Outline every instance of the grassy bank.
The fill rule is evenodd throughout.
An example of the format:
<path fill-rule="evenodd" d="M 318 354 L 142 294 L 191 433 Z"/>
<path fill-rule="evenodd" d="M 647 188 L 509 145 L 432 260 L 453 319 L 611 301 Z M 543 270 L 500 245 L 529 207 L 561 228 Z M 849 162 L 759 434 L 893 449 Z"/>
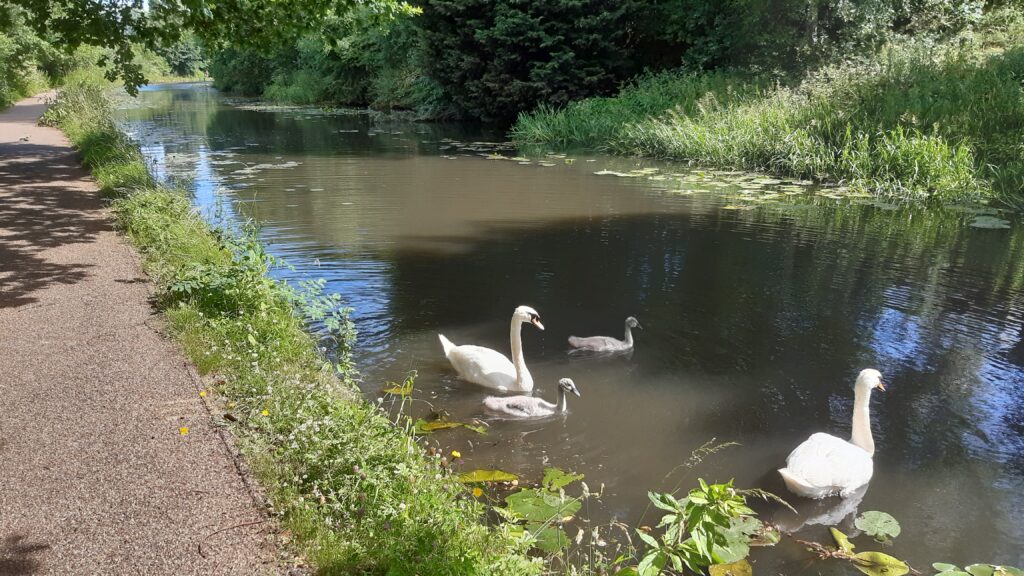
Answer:
<path fill-rule="evenodd" d="M 266 272 L 274 263 L 251 237 L 238 237 L 212 230 L 195 214 L 185 193 L 156 185 L 149 177 L 137 148 L 121 134 L 111 120 L 104 84 L 80 78 L 67 84 L 45 119 L 63 130 L 79 150 L 105 194 L 112 198 L 112 209 L 122 230 L 142 254 L 145 268 L 159 289 L 159 303 L 172 333 L 202 373 L 210 376 L 212 398 L 231 414 L 231 428 L 271 501 L 276 518 L 295 538 L 299 549 L 322 574 L 532 574 L 541 568 L 524 555 L 524 543 L 504 529 L 484 526 L 482 506 L 449 474 L 447 461 L 428 456 L 407 431 L 394 425 L 380 410 L 362 400 L 349 378 L 344 359 L 352 331 L 335 299 L 316 294 L 316 284 L 300 290 L 269 279 Z M 328 363 L 305 328 L 304 316 L 326 317 L 327 340 L 339 346 L 341 365 Z"/>
<path fill-rule="evenodd" d="M 964 201 L 996 197 L 1016 205 L 1024 202 L 1024 99 L 1019 80 L 1024 74 L 1024 21 L 1019 13 L 1006 11 L 989 17 L 984 26 L 954 42 L 936 46 L 918 40 L 895 44 L 868 60 L 849 62 L 820 69 L 793 85 L 773 85 L 735 73 L 686 74 L 670 73 L 646 78 L 626 88 L 617 97 L 583 100 L 559 110 L 544 109 L 521 115 L 511 134 L 518 143 L 599 148 L 620 154 L 650 156 L 687 161 L 697 165 L 764 171 L 786 176 L 843 183 L 881 195 L 918 200 Z"/>

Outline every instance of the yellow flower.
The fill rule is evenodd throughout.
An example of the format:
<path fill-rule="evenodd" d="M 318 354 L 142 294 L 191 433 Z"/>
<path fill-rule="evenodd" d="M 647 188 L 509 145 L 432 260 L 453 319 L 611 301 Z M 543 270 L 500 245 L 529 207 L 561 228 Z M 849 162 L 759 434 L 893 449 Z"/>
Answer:
<path fill-rule="evenodd" d="M 269 416 L 269 411 L 265 409 L 261 411 L 261 415 L 264 416 Z"/>
<path fill-rule="evenodd" d="M 200 397 L 203 398 L 206 396 L 206 391 L 204 390 L 202 391 L 200 391 L 199 394 Z"/>
<path fill-rule="evenodd" d="M 187 427 L 180 427 L 178 431 L 179 431 L 179 434 L 183 436 L 188 434 L 189 430 Z"/>
<path fill-rule="evenodd" d="M 472 489 L 472 493 L 473 497 L 478 498 L 482 496 L 483 492 L 479 487 L 475 487 Z"/>
<path fill-rule="evenodd" d="M 226 403 L 226 407 L 230 409 L 231 407 L 232 409 L 235 405 L 235 403 L 230 401 Z"/>
<path fill-rule="evenodd" d="M 452 458 L 458 459 L 456 458 L 461 458 L 461 454 L 460 452 L 456 450 L 452 450 L 451 453 Z"/>

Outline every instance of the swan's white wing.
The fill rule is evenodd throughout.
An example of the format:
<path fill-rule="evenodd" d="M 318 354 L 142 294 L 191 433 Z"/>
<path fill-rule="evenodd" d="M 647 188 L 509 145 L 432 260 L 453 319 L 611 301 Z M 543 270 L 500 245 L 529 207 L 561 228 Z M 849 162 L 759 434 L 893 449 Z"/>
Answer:
<path fill-rule="evenodd" d="M 842 439 L 823 433 L 816 433 L 795 449 L 787 458 L 787 473 L 802 485 L 820 491 L 820 494 L 802 494 L 814 497 L 820 497 L 842 492 L 848 493 L 870 481 L 873 471 L 873 460 L 864 450 Z"/>
<path fill-rule="evenodd" d="M 512 363 L 506 356 L 492 349 L 473 345 L 455 346 L 448 354 L 448 358 L 452 365 L 462 378 L 474 383 L 491 388 L 505 388 L 510 389 L 515 387 L 516 379 L 515 369 Z"/>

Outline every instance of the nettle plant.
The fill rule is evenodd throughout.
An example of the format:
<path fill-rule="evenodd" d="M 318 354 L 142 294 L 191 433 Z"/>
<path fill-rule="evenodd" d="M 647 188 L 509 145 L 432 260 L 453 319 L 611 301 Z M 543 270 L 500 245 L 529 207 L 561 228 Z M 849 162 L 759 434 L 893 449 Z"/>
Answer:
<path fill-rule="evenodd" d="M 713 576 L 718 572 L 749 573 L 750 568 L 744 559 L 752 545 L 773 545 L 779 541 L 779 531 L 765 525 L 755 517 L 756 513 L 746 505 L 746 497 L 751 496 L 781 500 L 769 493 L 758 490 L 737 490 L 732 482 L 708 485 L 703 479 L 699 479 L 699 487 L 691 490 L 685 498 L 679 499 L 668 493 L 648 492 L 649 497 L 654 506 L 666 512 L 656 527 L 664 529 L 659 538 L 643 530 L 637 530 L 637 534 L 647 546 L 647 550 L 636 567 L 620 570 L 616 576 L 655 576 L 663 573 L 680 574 L 686 572 L 701 574 L 708 568 Z"/>

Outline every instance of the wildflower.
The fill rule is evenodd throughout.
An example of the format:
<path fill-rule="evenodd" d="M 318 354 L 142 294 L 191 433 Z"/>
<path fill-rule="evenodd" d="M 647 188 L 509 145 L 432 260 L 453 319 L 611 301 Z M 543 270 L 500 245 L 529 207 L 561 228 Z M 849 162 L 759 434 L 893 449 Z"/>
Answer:
<path fill-rule="evenodd" d="M 200 397 L 203 398 L 206 396 L 206 391 L 204 390 L 202 391 L 200 391 L 199 394 Z"/>
<path fill-rule="evenodd" d="M 180 427 L 178 431 L 180 433 L 179 434 L 183 436 L 188 434 L 189 430 L 187 427 Z"/>
<path fill-rule="evenodd" d="M 478 487 L 474 487 L 472 490 L 472 494 L 474 498 L 479 498 L 481 497 L 483 493 L 482 489 Z"/>
<path fill-rule="evenodd" d="M 461 454 L 460 452 L 456 450 L 452 450 L 451 453 L 452 458 L 455 459 L 461 458 Z"/>
<path fill-rule="evenodd" d="M 261 411 L 261 415 L 264 416 L 269 416 L 269 411 L 265 409 Z"/>

